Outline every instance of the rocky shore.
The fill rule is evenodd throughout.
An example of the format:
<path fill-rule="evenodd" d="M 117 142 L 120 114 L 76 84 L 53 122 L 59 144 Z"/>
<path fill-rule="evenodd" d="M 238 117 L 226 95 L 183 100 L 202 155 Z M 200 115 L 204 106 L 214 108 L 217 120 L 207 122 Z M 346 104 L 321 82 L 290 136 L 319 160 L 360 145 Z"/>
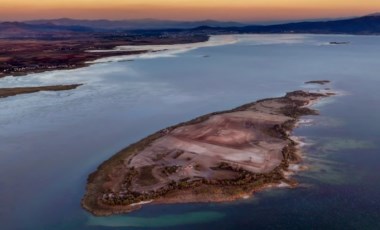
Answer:
<path fill-rule="evenodd" d="M 121 151 L 99 166 L 97 170 L 89 176 L 85 194 L 82 201 L 82 206 L 92 214 L 100 216 L 130 212 L 139 208 L 148 203 L 168 203 L 213 202 L 230 201 L 249 196 L 256 191 L 272 185 L 286 184 L 288 186 L 295 186 L 296 182 L 290 179 L 285 175 L 289 168 L 289 164 L 298 162 L 300 158 L 297 153 L 297 143 L 289 137 L 300 116 L 319 114 L 307 106 L 315 101 L 333 94 L 298 91 L 288 93 L 283 97 L 266 99 L 243 105 L 232 110 L 212 113 L 194 119 L 159 131 L 133 144 Z"/>

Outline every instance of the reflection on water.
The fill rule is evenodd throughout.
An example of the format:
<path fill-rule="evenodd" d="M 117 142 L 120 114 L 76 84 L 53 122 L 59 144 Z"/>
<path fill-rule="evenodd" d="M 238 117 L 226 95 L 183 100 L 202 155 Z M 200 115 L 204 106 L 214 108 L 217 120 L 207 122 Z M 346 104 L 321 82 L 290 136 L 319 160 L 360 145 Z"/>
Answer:
<path fill-rule="evenodd" d="M 143 59 L 136 58 L 135 62 L 117 62 L 97 64 L 83 69 L 34 74 L 24 77 L 9 77 L 0 79 L 1 87 L 85 83 L 82 87 L 72 91 L 41 93 L 11 97 L 0 100 L 0 219 L 2 229 L 140 229 L 158 228 L 163 229 L 305 229 L 373 229 L 380 229 L 380 189 L 378 169 L 380 165 L 379 136 L 380 130 L 379 79 L 380 38 L 376 36 L 271 35 L 243 36 L 231 36 L 233 42 L 223 42 L 212 46 L 182 47 L 183 51 L 166 55 L 157 51 L 155 58 Z M 157 130 L 210 112 L 228 109 L 262 98 L 280 96 L 285 92 L 302 88 L 315 89 L 313 85 L 303 85 L 303 81 L 328 79 L 333 81 L 328 87 L 346 92 L 315 106 L 322 114 L 316 117 L 306 117 L 304 123 L 294 132 L 294 136 L 303 136 L 315 144 L 304 147 L 305 163 L 310 169 L 294 175 L 301 185 L 298 189 L 274 189 L 257 193 L 253 198 L 232 203 L 211 204 L 151 205 L 127 215 L 96 218 L 83 211 L 80 204 L 87 176 L 102 162 L 124 147 Z M 350 46 L 322 46 L 318 45 L 343 38 L 350 42 Z"/>
<path fill-rule="evenodd" d="M 174 215 L 162 215 L 154 217 L 133 217 L 125 216 L 103 217 L 90 217 L 87 225 L 94 226 L 121 227 L 162 227 L 177 226 L 189 224 L 196 224 L 208 222 L 216 221 L 223 218 L 224 214 L 217 212 L 191 212 L 189 213 L 180 214 Z"/>

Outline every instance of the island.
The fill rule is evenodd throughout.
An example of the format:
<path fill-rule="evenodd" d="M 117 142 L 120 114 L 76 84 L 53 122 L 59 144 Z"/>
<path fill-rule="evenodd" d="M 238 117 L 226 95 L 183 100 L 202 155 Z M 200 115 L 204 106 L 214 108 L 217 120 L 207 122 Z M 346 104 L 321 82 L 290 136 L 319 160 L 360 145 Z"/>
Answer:
<path fill-rule="evenodd" d="M 308 81 L 304 83 L 307 84 L 315 84 L 324 85 L 330 83 L 330 81 L 328 80 L 311 80 L 313 81 Z"/>
<path fill-rule="evenodd" d="M 319 114 L 309 106 L 317 100 L 334 95 L 330 92 L 317 92 L 295 91 L 288 93 L 282 97 L 265 99 L 243 105 L 231 110 L 211 113 L 161 130 L 127 147 L 100 165 L 96 171 L 89 175 L 85 194 L 81 203 L 84 208 L 96 216 L 103 216 L 115 214 L 127 213 L 140 208 L 146 203 L 157 204 L 204 202 L 214 202 L 231 201 L 249 196 L 254 192 L 270 186 L 279 185 L 296 186 L 297 182 L 287 176 L 291 165 L 299 163 L 298 143 L 291 138 L 291 132 L 301 116 Z"/>
<path fill-rule="evenodd" d="M 345 45 L 350 44 L 350 42 L 329 42 L 330 45 Z"/>
<path fill-rule="evenodd" d="M 60 85 L 46 86 L 26 87 L 3 88 L 0 88 L 0 98 L 4 98 L 21 94 L 25 94 L 34 93 L 42 91 L 62 91 L 75 89 L 83 84 L 73 84 L 71 85 Z"/>

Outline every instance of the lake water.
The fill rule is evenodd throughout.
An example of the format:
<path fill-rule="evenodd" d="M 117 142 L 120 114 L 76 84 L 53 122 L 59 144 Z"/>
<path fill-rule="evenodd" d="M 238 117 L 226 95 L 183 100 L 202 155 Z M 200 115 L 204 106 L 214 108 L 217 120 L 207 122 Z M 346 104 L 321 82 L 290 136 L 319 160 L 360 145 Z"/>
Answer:
<path fill-rule="evenodd" d="M 122 62 L 107 62 L 76 70 L 47 72 L 16 78 L 9 77 L 0 79 L 0 87 L 7 87 L 78 83 L 85 84 L 76 90 L 61 92 L 43 92 L 0 99 L 0 229 L 210 229 L 380 229 L 380 89 L 380 37 L 375 36 L 289 35 L 214 36 L 209 43 L 189 46 L 179 46 L 164 52 L 118 59 Z M 304 85 L 304 81 L 326 79 L 333 81 L 329 86 L 339 92 L 339 96 L 332 97 L 315 106 L 322 114 L 313 118 L 312 126 L 303 125 L 295 130 L 294 135 L 301 136 L 307 144 L 304 148 L 304 163 L 309 169 L 294 176 L 300 183 L 299 189 L 273 189 L 255 194 L 253 198 L 236 202 L 216 204 L 148 205 L 132 214 L 108 217 L 93 217 L 81 208 L 80 203 L 88 174 L 95 170 L 98 165 L 121 149 L 155 131 L 209 112 L 228 109 L 262 98 L 280 96 L 289 91 L 316 87 Z M 332 41 L 349 41 L 349 45 L 327 45 Z M 101 61 L 116 61 L 109 59 Z"/>

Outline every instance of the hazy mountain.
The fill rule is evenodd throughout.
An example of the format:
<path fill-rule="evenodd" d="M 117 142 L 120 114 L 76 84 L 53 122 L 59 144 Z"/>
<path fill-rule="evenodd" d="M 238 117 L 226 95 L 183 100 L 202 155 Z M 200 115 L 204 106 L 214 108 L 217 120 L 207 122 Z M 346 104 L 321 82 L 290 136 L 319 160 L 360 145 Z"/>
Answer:
<path fill-rule="evenodd" d="M 158 29 L 170 29 L 174 28 L 179 29 L 188 29 L 197 27 L 201 26 L 222 27 L 236 27 L 245 26 L 246 24 L 235 22 L 228 22 L 208 20 L 200 21 L 182 21 L 160 20 L 150 19 L 128 20 L 81 20 L 65 18 L 60 19 L 42 20 L 27 21 L 24 23 L 31 24 L 50 24 L 62 26 L 82 26 L 91 28 L 95 29 L 118 30 L 135 30 Z"/>
<path fill-rule="evenodd" d="M 380 14 L 373 14 L 366 16 L 357 18 L 341 20 L 331 21 L 313 22 L 309 22 L 293 23 L 281 25 L 265 27 L 264 32 L 294 32 L 301 33 L 305 32 L 310 33 L 337 33 L 360 34 L 376 34 L 380 33 Z M 253 30 L 256 29 L 252 26 Z M 245 27 L 249 29 L 251 27 Z"/>
<path fill-rule="evenodd" d="M 86 33 L 93 32 L 93 29 L 86 27 L 79 26 L 75 25 L 69 26 L 59 26 L 51 24 L 36 24 L 34 25 L 25 23 L 17 22 L 4 22 L 0 24 L 0 38 L 49 38 L 49 37 L 53 38 L 77 36 L 80 34 L 84 34 Z"/>
<path fill-rule="evenodd" d="M 208 21 L 187 22 L 156 20 L 151 19 L 118 21 L 102 20 L 85 20 L 65 19 L 43 20 L 23 22 L 8 22 L 0 23 L 0 38 L 42 38 L 46 39 L 78 37 L 91 35 L 102 36 L 125 36 L 125 34 L 156 34 L 165 32 L 174 33 L 180 33 L 180 32 L 201 34 L 205 35 L 210 34 L 241 33 L 305 33 L 328 34 L 380 34 L 380 14 L 376 13 L 362 17 L 339 20 L 332 20 L 309 22 L 288 23 L 275 25 L 246 25 L 234 22 L 222 22 L 207 20 Z"/>
<path fill-rule="evenodd" d="M 307 22 L 290 23 L 274 25 L 263 26 L 255 25 L 240 27 L 217 28 L 215 27 L 203 27 L 197 28 L 197 30 L 210 31 L 218 31 L 220 32 L 225 31 L 241 33 L 297 33 L 336 34 L 380 34 L 380 14 L 377 13 L 361 17 L 349 19 L 327 21 Z"/>

